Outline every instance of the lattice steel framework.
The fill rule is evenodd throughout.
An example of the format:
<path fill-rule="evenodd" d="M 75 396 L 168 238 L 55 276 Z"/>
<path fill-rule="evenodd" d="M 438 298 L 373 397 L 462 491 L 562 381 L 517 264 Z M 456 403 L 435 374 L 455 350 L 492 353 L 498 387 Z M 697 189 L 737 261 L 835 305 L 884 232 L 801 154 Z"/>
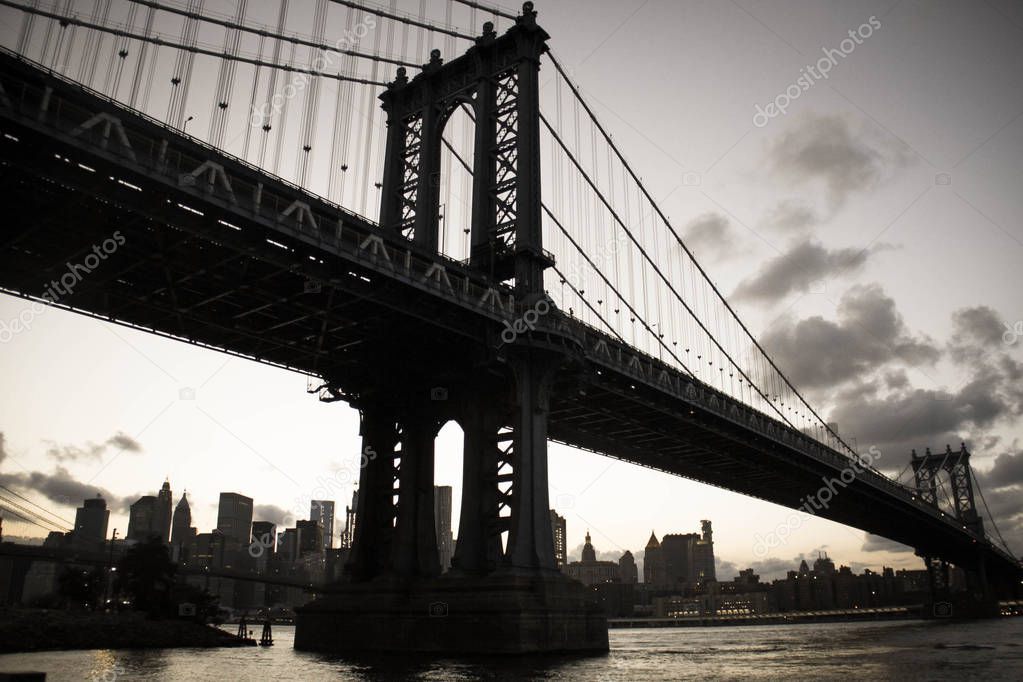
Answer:
<path fill-rule="evenodd" d="M 963 443 L 959 452 L 953 452 L 948 445 L 944 453 L 933 454 L 928 447 L 923 456 L 918 456 L 915 449 L 912 454 L 912 464 L 916 487 L 921 498 L 935 507 L 939 506 L 938 490 L 940 473 L 945 472 L 948 476 L 950 487 L 949 492 L 955 517 L 966 526 L 980 535 L 984 535 L 983 522 L 977 510 L 974 497 L 972 469 L 969 462 L 970 454 Z"/>
<path fill-rule="evenodd" d="M 410 80 L 403 67 L 380 98 L 388 119 L 388 137 L 381 199 L 380 224 L 431 250 L 439 247 L 440 184 L 442 133 L 454 110 L 465 106 L 476 123 L 474 150 L 470 263 L 500 281 L 513 280 L 523 299 L 543 293 L 542 272 L 553 263 L 542 250 L 539 135 L 539 59 L 547 49 L 548 34 L 538 26 L 531 2 L 525 4 L 523 14 L 506 33 L 498 37 L 489 21 L 473 47 L 463 55 L 445 63 L 436 49 L 420 74 Z"/>

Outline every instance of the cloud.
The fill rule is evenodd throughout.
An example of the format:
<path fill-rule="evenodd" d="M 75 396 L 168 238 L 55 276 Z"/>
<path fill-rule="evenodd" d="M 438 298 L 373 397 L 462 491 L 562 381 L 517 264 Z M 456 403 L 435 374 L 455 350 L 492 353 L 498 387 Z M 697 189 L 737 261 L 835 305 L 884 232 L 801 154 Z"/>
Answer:
<path fill-rule="evenodd" d="M 839 384 L 865 375 L 892 362 L 899 361 L 911 366 L 934 364 L 939 358 L 942 351 L 928 339 L 915 337 L 908 330 L 892 299 L 876 285 L 857 285 L 843 295 L 837 310 L 838 321 L 832 321 L 816 316 L 797 321 L 787 318 L 780 319 L 764 335 L 763 344 L 785 374 L 799 387 L 833 389 Z"/>
<path fill-rule="evenodd" d="M 267 521 L 275 524 L 280 527 L 284 527 L 290 524 L 293 525 L 296 519 L 292 513 L 278 506 L 269 504 L 256 504 L 253 510 L 253 519 L 260 521 Z"/>
<path fill-rule="evenodd" d="M 991 488 L 1003 488 L 1011 486 L 1023 485 L 1023 452 L 1013 454 L 1004 453 L 997 456 L 993 467 L 982 475 L 983 482 Z"/>
<path fill-rule="evenodd" d="M 106 499 L 108 507 L 115 513 L 122 513 L 127 511 L 130 505 L 138 499 L 139 495 L 123 497 L 115 494 L 101 487 L 79 481 L 65 468 L 58 465 L 53 473 L 36 472 L 8 474 L 0 473 L 0 484 L 27 492 L 34 492 L 54 503 L 73 507 L 81 504 L 85 499 L 101 495 Z"/>
<path fill-rule="evenodd" d="M 851 194 L 874 186 L 890 168 L 908 164 L 910 158 L 905 151 L 889 142 L 872 144 L 874 135 L 866 131 L 853 132 L 848 121 L 840 116 L 809 116 L 800 121 L 794 129 L 781 136 L 770 149 L 770 157 L 773 168 L 786 178 L 797 182 L 821 184 L 827 189 L 832 205 L 841 205 Z"/>
<path fill-rule="evenodd" d="M 6 448 L 5 437 L 3 432 L 0 432 L 0 465 L 5 460 L 7 455 Z"/>
<path fill-rule="evenodd" d="M 864 542 L 860 551 L 867 552 L 912 553 L 916 552 L 913 548 L 880 536 L 866 533 Z"/>
<path fill-rule="evenodd" d="M 766 220 L 768 226 L 780 232 L 789 233 L 803 234 L 813 226 L 819 223 L 820 219 L 815 210 L 803 202 L 791 200 L 785 200 L 780 203 L 771 211 Z"/>
<path fill-rule="evenodd" d="M 88 441 L 84 446 L 70 445 L 59 445 L 51 441 L 44 441 L 48 443 L 47 455 L 60 462 L 71 461 L 93 460 L 100 461 L 109 448 L 115 448 L 120 452 L 138 453 L 142 451 L 141 445 L 132 438 L 122 432 L 118 432 L 99 445 Z"/>
<path fill-rule="evenodd" d="M 626 550 L 622 549 L 604 550 L 594 547 L 597 561 L 612 561 L 617 563 L 624 554 Z M 580 561 L 584 544 L 582 542 L 573 549 L 566 551 L 566 562 Z M 637 554 L 637 552 L 632 552 L 638 566 L 642 551 Z M 641 566 L 638 570 L 642 571 Z"/>
<path fill-rule="evenodd" d="M 700 258 L 708 257 L 714 260 L 719 260 L 737 254 L 737 241 L 730 223 L 727 218 L 717 213 L 706 213 L 689 222 L 684 229 L 683 236 L 684 243 Z"/>
<path fill-rule="evenodd" d="M 776 302 L 794 291 L 810 291 L 816 283 L 858 270 L 863 266 L 872 254 L 887 247 L 879 246 L 869 249 L 845 249 L 829 250 L 818 243 L 807 241 L 797 245 L 790 250 L 766 262 L 757 274 L 741 282 L 732 295 L 737 300 Z"/>

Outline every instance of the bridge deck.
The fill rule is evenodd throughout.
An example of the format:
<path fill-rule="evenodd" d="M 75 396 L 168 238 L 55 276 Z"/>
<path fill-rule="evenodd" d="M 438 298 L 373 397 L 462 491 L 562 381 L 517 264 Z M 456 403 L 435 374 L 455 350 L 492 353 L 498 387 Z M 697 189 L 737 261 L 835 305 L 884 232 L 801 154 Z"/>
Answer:
<path fill-rule="evenodd" d="M 428 252 L 354 214 L 9 55 L 0 58 L 0 173 L 8 198 L 8 218 L 0 229 L 0 289 L 25 298 L 46 298 L 75 311 L 318 376 L 342 385 L 349 400 L 389 379 L 379 375 L 380 359 L 391 358 L 390 371 L 406 380 L 437 381 L 439 366 L 456 376 L 469 376 L 499 342 L 501 323 L 522 314 L 508 287 L 441 255 Z M 795 508 L 852 464 L 849 457 L 557 311 L 543 318 L 538 332 L 572 346 L 581 363 L 577 372 L 565 373 L 552 395 L 551 437 L 567 444 Z M 1018 561 L 876 472 L 863 471 L 835 495 L 820 515 L 906 544 L 966 567 L 984 560 L 992 571 L 1018 581 L 1021 571 Z M 50 282 L 59 279 L 117 232 L 124 242 L 92 272 L 82 274 L 69 294 L 54 296 Z"/>

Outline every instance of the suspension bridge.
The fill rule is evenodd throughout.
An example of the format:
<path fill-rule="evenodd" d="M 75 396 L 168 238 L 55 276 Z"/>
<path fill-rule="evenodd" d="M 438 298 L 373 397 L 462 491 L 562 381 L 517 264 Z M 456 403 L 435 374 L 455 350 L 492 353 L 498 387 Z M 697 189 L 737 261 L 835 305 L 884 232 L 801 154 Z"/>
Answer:
<path fill-rule="evenodd" d="M 321 650 L 580 651 L 607 649 L 606 623 L 579 586 L 556 572 L 548 511 L 547 442 L 554 441 L 797 509 L 828 480 L 846 484 L 817 515 L 915 547 L 940 585 L 941 567 L 951 563 L 970 572 L 978 601 L 1020 588 L 1021 562 L 987 535 L 975 502 L 967 450 L 913 459 L 914 486 L 885 477 L 836 433 L 772 361 L 696 259 L 556 56 L 530 2 L 517 14 L 466 0 L 410 4 L 313 0 L 311 15 L 285 0 L 236 4 L 234 15 L 221 15 L 201 1 L 96 0 L 89 3 L 0 1 L 9 23 L 0 60 L 0 172 L 10 200 L 0 236 L 0 292 L 306 374 L 320 400 L 346 402 L 360 411 L 363 452 L 374 453 L 361 472 L 355 539 L 343 592 L 313 600 L 299 615 L 296 647 Z M 450 419 L 464 431 L 463 492 L 454 569 L 440 578 L 433 515 L 434 437 Z M 939 481 L 949 479 L 951 506 L 940 504 Z"/>

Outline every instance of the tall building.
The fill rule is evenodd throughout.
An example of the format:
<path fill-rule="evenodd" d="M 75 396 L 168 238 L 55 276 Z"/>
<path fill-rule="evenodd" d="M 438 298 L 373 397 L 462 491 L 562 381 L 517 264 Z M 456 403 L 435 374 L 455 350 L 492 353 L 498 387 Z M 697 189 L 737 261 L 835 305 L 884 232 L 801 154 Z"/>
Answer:
<path fill-rule="evenodd" d="M 352 495 L 352 501 L 351 506 L 346 506 L 345 515 L 345 526 L 341 538 L 341 548 L 350 550 L 354 542 L 354 537 L 356 522 L 356 511 L 358 504 L 358 497 L 359 493 L 356 489 Z"/>
<path fill-rule="evenodd" d="M 565 518 L 559 515 L 555 510 L 550 509 L 550 516 L 554 546 L 554 556 L 557 569 L 562 569 L 566 564 L 567 559 L 566 534 L 566 523 Z"/>
<path fill-rule="evenodd" d="M 85 500 L 82 507 L 76 510 L 74 533 L 77 542 L 97 542 L 101 543 L 105 541 L 106 537 L 109 519 L 109 511 L 102 496 L 97 495 L 97 497 Z"/>
<path fill-rule="evenodd" d="M 687 585 L 693 586 L 707 582 L 716 580 L 714 561 L 712 528 L 711 521 L 701 521 L 702 534 L 691 533 L 683 534 L 665 534 L 658 543 L 656 536 L 652 534 L 646 549 L 644 559 L 644 582 L 660 587 L 675 588 Z"/>
<path fill-rule="evenodd" d="M 156 513 L 157 500 L 155 496 L 148 495 L 140 498 L 130 506 L 128 530 L 126 536 L 126 540 L 139 541 L 144 541 L 155 535 L 160 535 L 154 524 Z"/>
<path fill-rule="evenodd" d="M 711 520 L 701 520 L 701 526 L 702 536 L 696 543 L 694 557 L 694 571 L 697 579 L 701 582 L 716 581 L 715 556 L 714 558 L 712 524 Z"/>
<path fill-rule="evenodd" d="M 263 521 L 255 521 L 252 525 L 253 544 L 250 548 L 250 556 L 254 557 L 257 573 L 266 573 L 271 556 L 275 553 L 277 536 L 275 523 Z"/>
<path fill-rule="evenodd" d="M 166 479 L 157 495 L 157 500 L 154 510 L 154 518 L 153 522 L 154 530 L 163 542 L 169 542 L 171 533 L 173 503 L 169 480 Z"/>
<path fill-rule="evenodd" d="M 187 493 L 183 493 L 181 498 L 174 511 L 172 521 L 170 542 L 172 559 L 181 563 L 188 563 L 195 550 L 197 531 L 191 524 L 191 517 L 190 506 L 187 500 Z"/>
<path fill-rule="evenodd" d="M 638 572 L 634 557 L 630 551 L 626 550 L 619 560 L 619 572 L 621 582 L 627 584 L 636 584 L 638 581 Z"/>
<path fill-rule="evenodd" d="M 236 493 L 221 492 L 219 498 L 217 529 L 224 535 L 225 541 L 236 546 L 248 546 L 251 540 L 251 530 L 253 510 L 253 499 Z"/>
<path fill-rule="evenodd" d="M 446 572 L 450 567 L 453 554 L 453 538 L 451 525 L 452 513 L 452 486 L 434 486 L 434 500 L 435 530 L 441 571 Z"/>
<path fill-rule="evenodd" d="M 300 520 L 296 522 L 298 549 L 298 557 L 300 558 L 307 555 L 323 553 L 323 546 L 322 531 L 317 520 Z"/>
<path fill-rule="evenodd" d="M 322 532 L 322 549 L 325 550 L 333 548 L 333 538 L 335 521 L 334 512 L 334 501 L 318 500 L 311 500 L 310 519 L 317 521 Z"/>
<path fill-rule="evenodd" d="M 171 537 L 171 544 L 174 546 L 180 546 L 183 544 L 192 542 L 196 534 L 196 529 L 191 526 L 191 517 L 190 506 L 187 499 L 187 493 L 183 493 L 181 498 L 175 509 L 172 520 Z"/>
<path fill-rule="evenodd" d="M 664 566 L 661 554 L 661 546 L 653 530 L 644 551 L 643 583 L 650 585 L 661 585 L 665 584 Z"/>
<path fill-rule="evenodd" d="M 277 550 L 277 554 L 281 561 L 289 564 L 297 561 L 299 557 L 299 532 L 297 528 L 288 528 L 278 534 Z"/>

